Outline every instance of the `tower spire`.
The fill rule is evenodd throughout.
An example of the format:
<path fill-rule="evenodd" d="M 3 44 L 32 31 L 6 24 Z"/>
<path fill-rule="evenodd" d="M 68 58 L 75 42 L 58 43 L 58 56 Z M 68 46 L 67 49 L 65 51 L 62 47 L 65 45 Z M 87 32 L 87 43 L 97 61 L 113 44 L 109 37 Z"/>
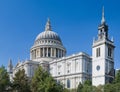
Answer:
<path fill-rule="evenodd" d="M 104 7 L 103 5 L 102 12 L 102 17 L 101 24 L 104 24 L 105 22 L 105 18 L 104 11 Z"/>
<path fill-rule="evenodd" d="M 8 62 L 8 67 L 7 72 L 12 73 L 13 65 L 12 64 L 12 60 L 10 58 Z"/>
<path fill-rule="evenodd" d="M 48 18 L 45 28 L 45 31 L 52 31 L 51 28 L 50 19 Z"/>
<path fill-rule="evenodd" d="M 11 58 L 10 60 L 9 58 L 8 67 L 13 67 L 12 62 Z"/>
<path fill-rule="evenodd" d="M 103 5 L 102 12 L 102 18 L 101 23 L 98 28 L 99 32 L 98 30 L 98 39 L 104 39 L 102 38 L 108 39 L 108 25 L 106 24 L 104 12 L 104 7 Z"/>

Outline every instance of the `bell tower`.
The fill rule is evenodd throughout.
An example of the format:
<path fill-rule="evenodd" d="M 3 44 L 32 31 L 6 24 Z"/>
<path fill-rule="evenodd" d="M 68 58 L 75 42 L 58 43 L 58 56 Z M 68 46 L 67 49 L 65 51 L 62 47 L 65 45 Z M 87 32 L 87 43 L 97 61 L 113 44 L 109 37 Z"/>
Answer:
<path fill-rule="evenodd" d="M 115 46 L 114 45 L 114 41 L 110 39 L 109 40 L 108 29 L 108 25 L 106 23 L 104 13 L 104 8 L 103 6 L 102 13 L 102 18 L 101 23 L 98 28 L 98 35 L 97 40 L 96 38 L 93 42 L 92 49 L 92 83 L 94 86 L 103 85 L 107 83 L 113 82 L 112 81 L 114 78 L 114 50 Z"/>

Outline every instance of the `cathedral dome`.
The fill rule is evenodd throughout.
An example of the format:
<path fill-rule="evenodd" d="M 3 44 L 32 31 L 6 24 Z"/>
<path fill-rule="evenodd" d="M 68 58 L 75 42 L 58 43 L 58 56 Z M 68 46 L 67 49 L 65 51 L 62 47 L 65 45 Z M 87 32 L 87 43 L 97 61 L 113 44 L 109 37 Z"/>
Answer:
<path fill-rule="evenodd" d="M 31 49 L 31 55 L 30 55 L 32 60 L 37 61 L 42 61 L 40 60 L 46 61 L 50 61 L 57 58 L 60 58 L 66 55 L 66 49 L 65 49 L 59 36 L 57 33 L 52 31 L 51 28 L 50 21 L 48 18 L 48 20 L 45 27 L 45 31 L 42 32 L 38 34 L 38 35 L 35 40 L 34 44 Z"/>
<path fill-rule="evenodd" d="M 38 40 L 51 39 L 56 40 L 61 42 L 61 40 L 58 34 L 52 31 L 48 30 L 49 31 L 45 31 L 41 33 L 36 37 L 36 42 Z"/>
<path fill-rule="evenodd" d="M 45 27 L 45 31 L 44 31 L 37 36 L 35 40 L 35 42 L 43 41 L 44 40 L 49 40 L 47 39 L 52 40 L 53 40 L 58 42 L 62 44 L 61 40 L 58 34 L 52 31 L 51 29 L 50 20 L 48 18 L 48 20 Z"/>

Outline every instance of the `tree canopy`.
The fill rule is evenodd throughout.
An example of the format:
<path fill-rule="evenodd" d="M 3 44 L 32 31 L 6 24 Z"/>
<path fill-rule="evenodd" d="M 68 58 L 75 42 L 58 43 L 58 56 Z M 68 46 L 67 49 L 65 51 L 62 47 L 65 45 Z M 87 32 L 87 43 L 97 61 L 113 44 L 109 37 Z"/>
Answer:
<path fill-rule="evenodd" d="M 105 85 L 100 85 L 96 87 L 94 86 L 92 86 L 92 82 L 90 80 L 86 80 L 82 85 L 80 82 L 77 88 L 78 89 L 68 89 L 64 88 L 64 86 L 59 82 L 58 84 L 57 82 L 50 74 L 50 73 L 46 71 L 40 66 L 36 69 L 35 73 L 32 79 L 29 79 L 25 73 L 25 70 L 24 69 L 20 70 L 17 70 L 19 71 L 15 73 L 14 77 L 12 82 L 10 84 L 9 76 L 7 72 L 7 71 L 4 66 L 1 66 L 0 69 L 0 92 L 120 92 L 120 69 L 117 73 L 113 82 L 114 83 L 109 83 Z"/>
<path fill-rule="evenodd" d="M 43 70 L 41 66 L 39 66 L 34 75 L 32 79 L 31 86 L 31 88 L 32 92 L 63 92 L 64 89 L 62 85 L 56 82 L 53 78 L 47 71 Z"/>
<path fill-rule="evenodd" d="M 118 71 L 113 82 L 114 83 L 120 83 L 120 70 L 118 70 Z"/>
<path fill-rule="evenodd" d="M 7 71 L 4 66 L 1 66 L 0 69 L 0 92 L 2 92 L 6 91 L 10 84 L 9 76 L 7 72 Z"/>
<path fill-rule="evenodd" d="M 25 73 L 25 71 L 23 68 L 22 70 L 18 70 L 18 72 L 16 73 L 14 78 L 13 79 L 12 87 L 14 91 L 21 92 L 31 92 L 30 89 L 30 83 L 28 78 Z"/>

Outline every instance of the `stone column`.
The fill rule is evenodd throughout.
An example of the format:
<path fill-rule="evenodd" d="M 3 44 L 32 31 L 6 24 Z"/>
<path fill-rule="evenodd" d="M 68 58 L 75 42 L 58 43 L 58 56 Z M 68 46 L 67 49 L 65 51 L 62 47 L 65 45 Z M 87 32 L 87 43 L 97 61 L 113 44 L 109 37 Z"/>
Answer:
<path fill-rule="evenodd" d="M 39 48 L 39 57 L 41 57 L 41 48 Z"/>
<path fill-rule="evenodd" d="M 51 49 L 51 56 L 49 57 L 53 57 L 52 56 L 53 51 L 52 53 L 52 47 Z"/>
<path fill-rule="evenodd" d="M 47 55 L 46 55 L 48 58 L 48 47 L 46 48 L 47 50 Z"/>
<path fill-rule="evenodd" d="M 45 51 L 43 46 L 43 57 L 45 57 Z"/>
<path fill-rule="evenodd" d="M 40 54 L 41 52 L 41 57 L 43 57 L 43 50 L 44 49 L 40 48 L 41 49 Z"/>
<path fill-rule="evenodd" d="M 40 57 L 40 50 L 41 49 L 37 48 L 36 53 L 36 57 Z"/>
<path fill-rule="evenodd" d="M 35 53 L 36 55 L 36 59 L 38 56 L 38 49 L 37 48 Z"/>
<path fill-rule="evenodd" d="M 32 50 L 32 59 L 34 59 L 34 50 Z"/>
<path fill-rule="evenodd" d="M 56 57 L 56 48 L 54 48 L 54 57 Z"/>
<path fill-rule="evenodd" d="M 54 48 L 52 48 L 52 57 L 54 57 Z"/>
<path fill-rule="evenodd" d="M 34 59 L 34 49 L 32 52 L 32 59 Z"/>

